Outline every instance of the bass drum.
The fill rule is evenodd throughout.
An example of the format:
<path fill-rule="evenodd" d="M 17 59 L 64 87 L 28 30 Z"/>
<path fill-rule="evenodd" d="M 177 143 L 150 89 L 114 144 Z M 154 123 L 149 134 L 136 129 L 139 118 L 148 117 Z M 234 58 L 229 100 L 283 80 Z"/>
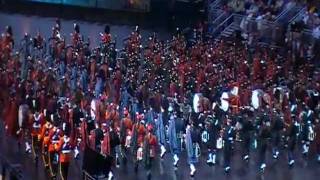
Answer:
<path fill-rule="evenodd" d="M 224 145 L 222 137 L 219 137 L 217 140 L 216 145 L 217 150 L 218 149 L 222 149 Z"/>

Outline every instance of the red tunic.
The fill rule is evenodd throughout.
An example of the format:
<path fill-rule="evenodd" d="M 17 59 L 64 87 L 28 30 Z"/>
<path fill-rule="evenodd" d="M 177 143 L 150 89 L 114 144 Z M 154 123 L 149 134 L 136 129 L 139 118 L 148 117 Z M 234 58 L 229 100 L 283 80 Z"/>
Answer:
<path fill-rule="evenodd" d="M 146 130 L 143 124 L 138 124 L 140 125 L 135 125 L 134 128 L 137 128 L 138 138 L 138 140 L 137 141 L 139 146 L 143 144 L 144 139 L 146 132 Z"/>
<path fill-rule="evenodd" d="M 81 124 L 80 130 L 81 138 L 80 149 L 83 150 L 85 149 L 86 145 L 90 144 L 87 142 L 89 142 L 87 130 L 87 125 L 86 120 L 83 120 Z"/>
<path fill-rule="evenodd" d="M 107 33 L 104 33 L 101 38 L 101 40 L 102 42 L 107 44 L 111 42 L 111 34 Z"/>
<path fill-rule="evenodd" d="M 103 155 L 108 156 L 111 154 L 110 139 L 109 132 L 105 132 L 104 135 L 104 136 L 101 146 L 101 151 Z"/>
<path fill-rule="evenodd" d="M 18 126 L 18 105 L 16 100 L 12 100 L 9 105 L 9 109 L 6 115 L 5 119 L 5 123 L 6 131 L 8 135 L 17 136 L 17 134 L 16 133 L 19 127 Z"/>
<path fill-rule="evenodd" d="M 233 114 L 238 114 L 240 111 L 240 97 L 238 96 L 231 96 L 230 99 L 230 104 L 232 109 L 231 109 Z"/>
<path fill-rule="evenodd" d="M 261 78 L 262 68 L 260 61 L 258 58 L 255 58 L 253 61 L 253 79 L 256 80 L 260 79 Z"/>
<path fill-rule="evenodd" d="M 156 147 L 157 149 L 157 139 L 155 135 L 151 134 L 150 133 L 147 137 L 148 142 L 150 146 L 150 157 L 153 158 L 155 157 Z"/>

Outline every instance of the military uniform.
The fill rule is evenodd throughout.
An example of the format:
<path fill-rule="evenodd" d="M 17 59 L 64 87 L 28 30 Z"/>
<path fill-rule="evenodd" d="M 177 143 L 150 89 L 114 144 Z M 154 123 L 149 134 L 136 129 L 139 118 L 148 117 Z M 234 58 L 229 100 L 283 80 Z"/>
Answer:
<path fill-rule="evenodd" d="M 190 176 L 192 177 L 195 175 L 196 171 L 195 164 L 198 163 L 200 155 L 200 145 L 199 147 L 200 141 L 200 132 L 197 128 L 192 125 L 193 126 L 188 125 L 186 129 L 186 151 L 187 149 L 188 162 L 190 166 Z"/>
<path fill-rule="evenodd" d="M 70 138 L 66 135 L 62 136 L 57 144 L 55 144 L 55 149 L 59 154 L 59 166 L 60 168 L 59 173 L 62 180 L 67 180 L 68 175 L 68 171 L 72 155 L 72 147 L 70 142 Z"/>
<path fill-rule="evenodd" d="M 155 135 L 153 133 L 152 135 L 153 128 L 151 124 L 148 124 L 147 126 L 147 130 L 148 132 L 144 139 L 143 146 L 143 158 L 145 167 L 147 171 L 147 178 L 150 179 L 151 179 L 151 172 L 152 162 L 155 157 L 157 145 L 157 139 Z"/>
<path fill-rule="evenodd" d="M 241 138 L 243 141 L 242 143 L 243 147 L 243 151 L 242 155 L 243 160 L 248 160 L 250 156 L 250 151 L 251 143 L 252 139 L 251 138 L 253 134 L 252 132 L 254 131 L 254 125 L 252 121 L 248 115 L 245 115 L 242 120 L 241 125 L 242 123 L 242 129 L 241 127 L 240 134 Z"/>
<path fill-rule="evenodd" d="M 132 137 L 132 130 L 133 124 L 131 119 L 130 118 L 127 110 L 125 110 L 124 115 L 125 117 L 122 119 L 120 127 L 120 138 L 121 150 L 121 154 L 124 160 L 126 161 L 126 154 L 127 150 L 130 146 Z"/>
<path fill-rule="evenodd" d="M 231 168 L 230 166 L 231 162 L 233 145 L 235 138 L 235 131 L 234 127 L 230 124 L 226 126 L 223 132 L 224 147 L 223 151 L 224 157 L 224 166 L 225 172 L 229 172 Z M 226 120 L 229 121 L 231 120 Z"/>
<path fill-rule="evenodd" d="M 145 126 L 144 125 L 143 116 L 142 116 L 138 114 L 137 121 L 133 126 L 132 131 L 132 135 L 131 146 L 130 144 L 132 154 L 134 158 L 135 167 L 135 171 L 139 170 L 138 169 L 138 165 L 140 160 L 141 162 L 143 155 L 143 147 L 142 149 L 144 139 L 146 132 Z"/>
<path fill-rule="evenodd" d="M 299 125 L 297 121 L 298 120 L 294 118 L 294 119 L 289 125 L 286 129 L 286 135 L 288 146 L 288 161 L 289 166 L 291 166 L 293 165 L 295 161 L 294 160 L 294 151 L 296 147 L 297 140 L 299 133 Z"/>
<path fill-rule="evenodd" d="M 278 158 L 279 152 L 279 148 L 281 137 L 281 133 L 284 127 L 284 125 L 283 118 L 281 118 L 279 113 L 277 112 L 276 111 L 272 120 L 271 134 L 272 138 L 272 148 L 273 156 L 276 160 Z"/>
<path fill-rule="evenodd" d="M 207 164 L 211 165 L 216 163 L 216 152 L 217 148 L 216 145 L 219 134 L 221 127 L 221 125 L 219 121 L 216 117 L 209 114 L 206 118 L 205 121 L 205 127 L 203 132 L 202 133 L 202 141 L 206 146 L 208 149 L 208 153 Z"/>
<path fill-rule="evenodd" d="M 58 170 L 59 155 L 55 147 L 56 147 L 59 142 L 60 139 L 62 135 L 62 131 L 58 128 L 56 127 L 52 127 L 54 128 L 50 129 L 49 135 L 48 150 L 48 160 L 50 173 L 51 177 L 56 177 Z"/>
<path fill-rule="evenodd" d="M 48 168 L 49 166 L 49 154 L 48 149 L 50 141 L 49 133 L 53 127 L 51 123 L 47 121 L 43 126 L 42 125 L 41 131 L 38 137 L 38 139 L 42 144 L 41 148 L 42 152 L 42 157 L 45 167 Z"/>
<path fill-rule="evenodd" d="M 35 113 L 34 116 L 33 120 L 31 133 L 32 147 L 32 152 L 33 156 L 37 162 L 38 156 L 38 155 L 40 152 L 41 147 L 40 144 L 40 139 L 37 137 L 39 136 L 41 131 L 41 127 L 44 121 L 44 119 L 43 114 Z"/>
<path fill-rule="evenodd" d="M 259 127 L 258 134 L 259 152 L 260 170 L 263 171 L 266 167 L 266 162 L 265 158 L 268 144 L 268 140 L 270 137 L 271 136 L 269 126 L 267 123 L 269 123 L 268 120 L 264 119 L 263 118 L 261 126 Z"/>

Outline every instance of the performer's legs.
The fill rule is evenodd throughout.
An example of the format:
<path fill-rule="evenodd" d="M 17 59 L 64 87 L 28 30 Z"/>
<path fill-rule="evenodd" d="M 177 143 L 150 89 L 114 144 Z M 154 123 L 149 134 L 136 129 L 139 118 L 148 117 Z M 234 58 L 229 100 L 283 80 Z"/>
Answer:
<path fill-rule="evenodd" d="M 309 148 L 310 142 L 309 140 L 305 140 L 303 144 L 303 150 L 302 154 L 305 156 L 307 156 L 308 152 L 309 152 Z"/>
<path fill-rule="evenodd" d="M 272 147 L 273 157 L 275 159 L 277 159 L 279 154 L 279 150 L 278 148 L 280 140 L 280 136 L 279 133 L 275 133 L 274 137 L 273 138 L 273 149 Z"/>
<path fill-rule="evenodd" d="M 263 172 L 266 166 L 265 159 L 265 158 L 267 146 L 264 142 L 263 145 L 262 143 L 259 151 L 260 166 L 260 168 Z"/>
<path fill-rule="evenodd" d="M 194 164 L 192 163 L 190 163 L 190 176 L 193 177 L 195 175 L 196 169 Z"/>
<path fill-rule="evenodd" d="M 320 143 L 318 143 L 316 144 L 317 154 L 317 160 L 320 164 Z"/>
<path fill-rule="evenodd" d="M 56 159 L 56 153 L 54 152 L 50 152 L 48 153 L 49 157 L 49 165 L 50 175 L 53 177 L 57 176 L 56 175 L 58 163 Z"/>
<path fill-rule="evenodd" d="M 61 163 L 60 161 L 60 175 L 62 180 L 67 180 L 68 174 L 69 162 L 65 162 Z"/>
<path fill-rule="evenodd" d="M 37 137 L 38 136 L 32 136 L 32 140 L 31 138 L 32 142 L 32 152 L 33 156 L 36 161 L 37 162 L 39 150 L 39 141 Z"/>
<path fill-rule="evenodd" d="M 42 149 L 42 157 L 45 167 L 45 168 L 49 168 L 49 159 L 48 148 L 45 146 L 43 146 Z"/>
<path fill-rule="evenodd" d="M 230 168 L 231 158 L 231 144 L 227 143 L 226 142 L 224 149 L 224 164 L 225 172 L 229 172 Z"/>
<path fill-rule="evenodd" d="M 243 160 L 248 161 L 249 157 L 250 149 L 250 137 L 245 137 L 243 143 Z"/>
<path fill-rule="evenodd" d="M 289 142 L 288 149 L 288 165 L 291 166 L 295 163 L 294 158 L 294 152 L 295 146 L 294 142 Z"/>
<path fill-rule="evenodd" d="M 153 158 L 150 158 L 150 162 L 148 163 L 146 167 L 147 173 L 147 179 L 150 180 L 151 180 L 151 171 Z"/>

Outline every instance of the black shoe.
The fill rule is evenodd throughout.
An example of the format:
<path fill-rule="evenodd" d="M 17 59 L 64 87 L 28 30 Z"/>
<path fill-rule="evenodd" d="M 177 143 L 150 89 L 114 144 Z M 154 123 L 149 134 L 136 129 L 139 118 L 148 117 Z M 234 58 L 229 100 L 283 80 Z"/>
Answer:
<path fill-rule="evenodd" d="M 128 164 L 127 163 L 127 158 L 125 157 L 124 156 L 122 160 L 124 165 Z"/>
<path fill-rule="evenodd" d="M 290 160 L 288 163 L 288 164 L 291 169 L 294 165 L 295 161 L 294 160 Z"/>
<path fill-rule="evenodd" d="M 136 164 L 134 168 L 134 172 L 137 173 L 138 171 L 138 165 Z"/>
<path fill-rule="evenodd" d="M 116 167 L 119 168 L 120 166 L 120 162 L 118 158 L 116 160 Z"/>
<path fill-rule="evenodd" d="M 231 168 L 229 166 L 227 167 L 224 168 L 225 173 L 229 173 Z"/>
<path fill-rule="evenodd" d="M 37 155 L 34 159 L 34 161 L 37 167 L 38 163 L 38 157 Z"/>
<path fill-rule="evenodd" d="M 51 175 L 51 179 L 54 180 L 56 179 L 56 175 Z"/>
<path fill-rule="evenodd" d="M 178 165 L 174 166 L 174 171 L 177 171 L 178 170 L 178 166 L 176 166 Z"/>

